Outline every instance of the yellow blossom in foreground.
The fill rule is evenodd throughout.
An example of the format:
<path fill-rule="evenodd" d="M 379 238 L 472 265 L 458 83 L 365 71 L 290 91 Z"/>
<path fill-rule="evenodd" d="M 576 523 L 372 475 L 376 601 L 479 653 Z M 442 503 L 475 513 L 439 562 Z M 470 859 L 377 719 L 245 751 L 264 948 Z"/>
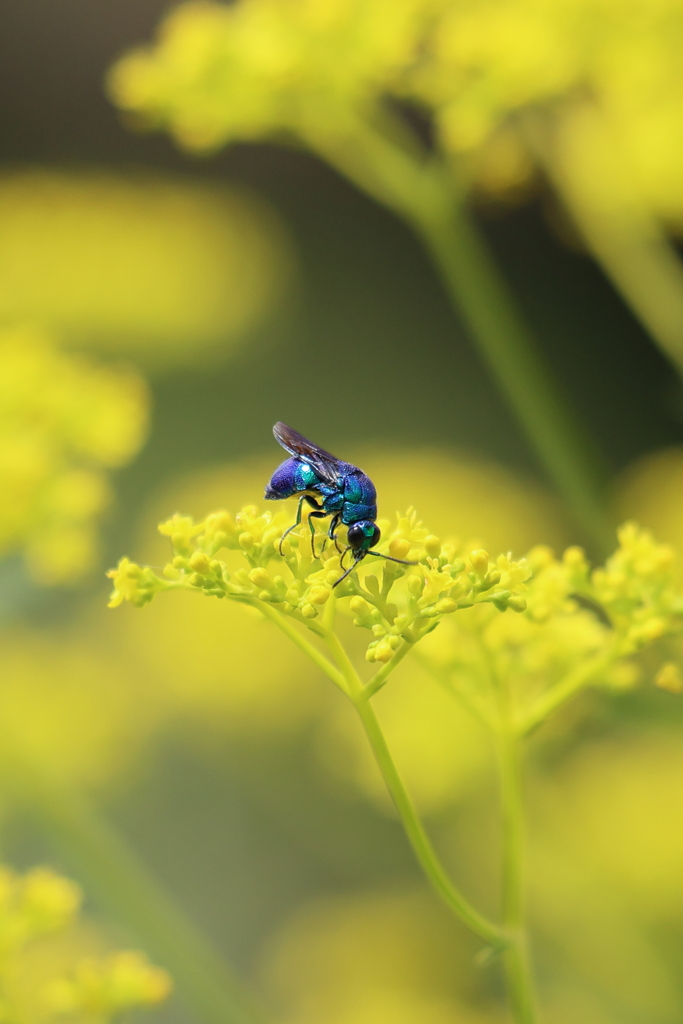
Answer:
<path fill-rule="evenodd" d="M 633 685 L 639 674 L 632 655 L 661 638 L 679 633 L 683 624 L 683 595 L 676 581 L 672 551 L 632 523 L 619 530 L 620 545 L 603 568 L 591 569 L 581 548 L 569 547 L 560 559 L 546 546 L 533 547 L 525 560 L 502 554 L 493 559 L 483 548 L 470 549 L 432 535 L 411 509 L 392 524 L 381 521 L 383 551 L 415 562 L 410 566 L 368 557 L 336 588 L 343 570 L 335 546 L 324 542 L 325 527 L 316 526 L 314 559 L 307 522 L 280 541 L 291 522 L 291 514 L 247 505 L 235 517 L 221 510 L 198 522 L 179 513 L 158 528 L 171 541 L 173 556 L 160 574 L 124 559 L 113 572 L 112 607 L 127 601 L 140 607 L 162 591 L 179 589 L 246 605 L 280 626 L 326 639 L 334 628 L 336 609 L 371 636 L 364 653 L 374 670 L 366 686 L 373 695 L 419 643 L 420 674 L 432 677 L 423 684 L 389 686 L 377 708 L 417 799 L 426 809 L 440 806 L 487 761 L 478 740 L 455 709 L 448 713 L 448 693 L 485 725 L 500 727 L 500 686 L 510 687 L 515 720 L 521 733 L 530 730 L 587 684 L 619 689 Z M 356 728 L 340 711 L 322 723 L 320 748 L 327 763 L 351 765 L 350 776 L 376 796 L 378 779 Z"/>
<path fill-rule="evenodd" d="M 151 600 L 159 591 L 190 588 L 206 595 L 272 609 L 319 633 L 322 628 L 318 621 L 331 597 L 351 597 L 348 608 L 355 625 L 371 630 L 373 636 L 366 653 L 367 661 L 386 662 L 406 643 L 411 645 L 436 626 L 443 616 L 475 604 L 492 603 L 502 612 L 508 607 L 520 612 L 525 607 L 523 593 L 529 571 L 525 564 L 502 557 L 501 568 L 478 561 L 475 570 L 454 544 L 441 544 L 423 527 L 414 510 L 397 517 L 395 525 L 382 524 L 387 552 L 399 552 L 401 558 L 416 562 L 413 566 L 367 557 L 361 566 L 336 587 L 344 572 L 341 556 L 332 544 L 325 545 L 323 529 L 315 535 L 316 554 L 314 558 L 307 527 L 282 539 L 290 518 L 287 511 L 261 511 L 255 506 L 246 506 L 233 518 L 228 512 L 215 512 L 198 524 L 189 516 L 176 515 L 159 527 L 161 534 L 170 538 L 174 554 L 160 575 L 125 558 L 109 574 L 115 583 L 109 606 L 116 607 L 125 601 L 140 606 Z"/>

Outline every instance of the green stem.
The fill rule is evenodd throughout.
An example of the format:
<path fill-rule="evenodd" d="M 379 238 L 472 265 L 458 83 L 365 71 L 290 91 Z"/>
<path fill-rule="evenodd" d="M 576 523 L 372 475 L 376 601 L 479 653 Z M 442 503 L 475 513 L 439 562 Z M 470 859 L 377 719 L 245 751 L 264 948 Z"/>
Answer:
<path fill-rule="evenodd" d="M 436 666 L 426 657 L 418 651 L 414 656 L 417 662 L 432 678 L 439 686 L 460 703 L 463 708 L 481 725 L 489 731 L 495 729 L 495 724 L 489 710 L 480 705 L 468 694 L 461 688 L 453 684 L 450 674 L 447 669 L 441 669 Z"/>
<path fill-rule="evenodd" d="M 179 993 L 198 1020 L 211 1024 L 262 1024 L 265 1019 L 211 946 L 138 859 L 118 832 L 78 793 L 54 786 L 28 773 L 23 773 L 28 811 L 38 814 L 41 825 L 60 847 L 78 875 L 101 904 L 123 925 L 128 927 L 138 941 L 170 971 Z"/>
<path fill-rule="evenodd" d="M 633 312 L 679 373 L 683 376 L 683 266 L 677 252 L 657 219 L 639 196 L 632 194 L 623 195 L 615 185 L 605 191 L 605 158 L 618 161 L 618 153 L 610 151 L 599 113 L 590 102 L 584 100 L 572 111 L 564 109 L 562 121 L 578 120 L 604 145 L 594 168 L 589 165 L 593 147 L 586 145 L 581 148 L 581 166 L 576 168 L 573 149 L 568 160 L 554 120 L 536 111 L 520 116 L 519 123 L 527 141 L 560 196 L 589 250 Z M 616 164 L 612 182 L 620 177 L 620 168 Z"/>
<path fill-rule="evenodd" d="M 612 528 L 603 506 L 601 486 L 604 475 L 587 436 L 558 386 L 495 263 L 462 203 L 453 174 L 438 160 L 405 145 L 405 132 L 377 130 L 370 122 L 348 116 L 345 128 L 340 117 L 335 135 L 310 137 L 309 144 L 368 194 L 409 222 L 429 252 L 455 307 L 462 314 L 474 340 L 520 422 L 533 449 L 587 537 L 602 555 L 611 549 Z"/>
<path fill-rule="evenodd" d="M 560 708 L 610 666 L 620 656 L 620 650 L 616 644 L 608 650 L 586 661 L 570 672 L 558 683 L 539 698 L 526 713 L 519 718 L 516 724 L 516 730 L 519 736 L 527 735 L 546 720 L 554 712 Z"/>
<path fill-rule="evenodd" d="M 453 198 L 439 220 L 419 222 L 416 227 L 440 272 L 453 304 L 461 311 L 482 354 L 523 428 L 541 463 L 572 511 L 578 524 L 597 552 L 604 555 L 612 548 L 613 528 L 605 512 L 601 491 L 603 473 L 592 452 L 589 440 L 547 366 L 484 242 L 463 206 Z"/>
<path fill-rule="evenodd" d="M 363 685 L 338 638 L 332 633 L 328 638 L 328 645 L 346 679 L 349 694 L 359 716 L 379 768 L 393 801 L 407 837 L 422 869 L 435 890 L 448 906 L 470 929 L 495 948 L 504 948 L 508 939 L 501 929 L 478 912 L 460 892 L 451 880 L 441 863 L 428 837 L 393 759 L 371 702 L 365 698 Z"/>
<path fill-rule="evenodd" d="M 362 700 L 355 705 L 374 755 L 395 806 L 404 829 L 415 854 L 426 876 L 438 894 L 469 928 L 492 946 L 501 947 L 505 945 L 506 939 L 501 929 L 481 915 L 466 899 L 451 881 L 439 860 L 419 818 L 392 757 L 374 710 L 370 702 Z"/>
<path fill-rule="evenodd" d="M 529 958 L 524 902 L 524 814 L 521 773 L 520 741 L 515 732 L 512 721 L 509 688 L 503 683 L 500 689 L 501 727 L 498 733 L 498 752 L 501 786 L 501 801 L 503 824 L 503 868 L 502 873 L 503 921 L 511 940 L 503 955 L 511 1006 L 516 1024 L 536 1024 L 535 996 Z"/>
<path fill-rule="evenodd" d="M 269 605 L 259 601 L 258 608 L 268 618 L 306 654 L 340 690 L 348 696 L 347 684 L 344 676 L 304 635 L 288 618 Z"/>
<path fill-rule="evenodd" d="M 401 645 L 388 662 L 387 662 L 373 675 L 364 688 L 364 695 L 367 700 L 375 695 L 386 683 L 390 675 L 407 654 L 413 649 L 414 644 L 404 641 Z"/>

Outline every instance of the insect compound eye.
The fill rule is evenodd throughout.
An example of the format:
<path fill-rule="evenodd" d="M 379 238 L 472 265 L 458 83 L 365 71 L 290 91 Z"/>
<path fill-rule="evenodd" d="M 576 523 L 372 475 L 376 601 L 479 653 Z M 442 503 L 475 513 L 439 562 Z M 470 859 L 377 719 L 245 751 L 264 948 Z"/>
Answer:
<path fill-rule="evenodd" d="M 348 528 L 347 535 L 347 541 L 352 550 L 360 550 L 365 537 L 360 522 L 352 525 Z"/>
<path fill-rule="evenodd" d="M 367 548 L 374 547 L 379 541 L 381 536 L 381 532 L 379 528 L 376 524 L 372 523 L 372 533 L 368 535 L 368 539 Z"/>
<path fill-rule="evenodd" d="M 376 544 L 381 536 L 379 528 L 372 522 L 368 520 L 355 523 L 350 526 L 347 533 L 348 544 L 353 551 L 365 551 Z"/>

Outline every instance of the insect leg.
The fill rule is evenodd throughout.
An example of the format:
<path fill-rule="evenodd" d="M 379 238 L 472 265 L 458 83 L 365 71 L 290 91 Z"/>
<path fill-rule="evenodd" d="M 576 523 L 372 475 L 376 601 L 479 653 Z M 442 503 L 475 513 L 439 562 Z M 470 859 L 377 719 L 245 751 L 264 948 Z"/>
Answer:
<path fill-rule="evenodd" d="M 329 514 L 328 512 L 316 505 L 315 508 L 317 510 L 309 512 L 308 521 L 309 527 L 311 534 L 311 547 L 314 560 L 316 558 L 315 545 L 315 533 L 314 526 L 312 522 L 313 519 L 322 518 L 326 518 Z"/>
<path fill-rule="evenodd" d="M 339 513 L 336 513 L 331 520 L 327 537 L 323 546 L 323 552 L 328 538 L 329 539 L 333 540 L 337 551 L 341 554 L 341 550 L 338 545 L 336 537 L 336 529 L 341 518 Z"/>
<path fill-rule="evenodd" d="M 302 509 L 303 502 L 307 499 L 304 494 L 299 501 L 297 511 L 297 516 L 294 524 L 288 528 L 282 536 L 279 543 L 279 552 L 282 557 L 282 544 L 287 535 L 299 525 L 301 521 Z"/>

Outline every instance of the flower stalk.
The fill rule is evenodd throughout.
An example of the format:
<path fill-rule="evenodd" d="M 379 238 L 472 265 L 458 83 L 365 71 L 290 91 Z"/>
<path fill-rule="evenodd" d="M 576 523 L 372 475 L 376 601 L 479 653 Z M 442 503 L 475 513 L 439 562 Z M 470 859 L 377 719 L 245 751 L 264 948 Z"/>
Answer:
<path fill-rule="evenodd" d="M 353 705 L 408 840 L 427 880 L 457 917 L 503 959 L 515 1024 L 537 1024 L 537 1014 L 525 910 L 524 810 L 521 771 L 523 743 L 527 735 L 589 685 L 617 689 L 635 682 L 633 656 L 660 638 L 683 631 L 683 589 L 675 572 L 673 551 L 630 522 L 618 531 L 619 546 L 602 568 L 592 570 L 581 548 L 568 548 L 560 559 L 540 545 L 519 561 L 503 553 L 493 561 L 484 549 L 468 550 L 430 534 L 411 509 L 392 524 L 381 521 L 383 552 L 404 562 L 383 561 L 379 576 L 365 562 L 343 579 L 340 558 L 332 546 L 322 551 L 319 520 L 310 520 L 319 538 L 313 558 L 308 521 L 284 537 L 288 514 L 247 506 L 233 518 L 228 512 L 215 512 L 200 523 L 178 514 L 159 528 L 170 540 L 174 554 L 160 575 L 125 558 L 110 574 L 114 582 L 111 606 L 127 601 L 140 607 L 162 592 L 182 589 L 255 607 L 296 645 Z M 394 672 L 417 649 L 416 659 L 488 729 L 496 749 L 500 780 L 503 844 L 501 921 L 491 921 L 469 902 L 441 863 L 409 793 L 374 708 L 373 697 L 390 682 Z M 337 618 L 343 615 L 371 636 L 364 658 L 376 668 L 368 679 L 341 639 Z M 659 672 L 660 685 L 675 687 L 670 665 Z"/>

